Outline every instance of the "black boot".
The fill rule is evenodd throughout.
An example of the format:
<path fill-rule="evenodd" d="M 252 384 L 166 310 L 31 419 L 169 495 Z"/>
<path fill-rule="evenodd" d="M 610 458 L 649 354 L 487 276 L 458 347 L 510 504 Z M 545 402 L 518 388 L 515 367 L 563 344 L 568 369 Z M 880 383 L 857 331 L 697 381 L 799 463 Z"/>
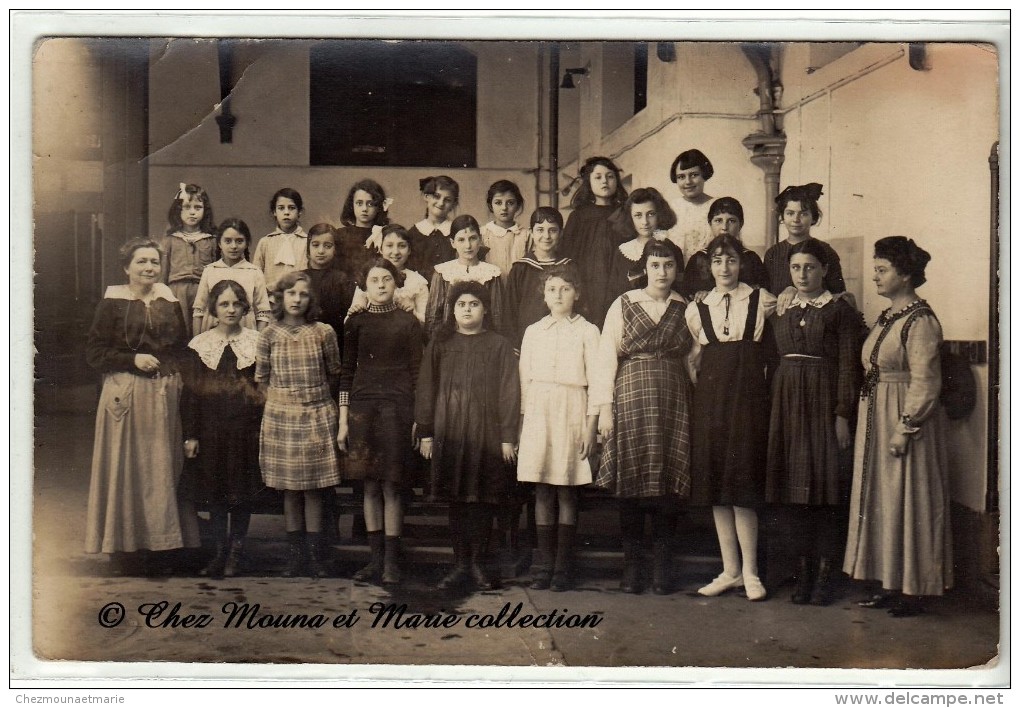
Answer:
<path fill-rule="evenodd" d="M 234 577 L 240 574 L 243 560 L 244 537 L 235 537 L 231 539 L 227 557 L 223 572 L 223 577 Z"/>
<path fill-rule="evenodd" d="M 812 591 L 810 595 L 810 603 L 813 605 L 826 606 L 832 602 L 832 576 L 834 571 L 831 560 L 826 557 L 822 557 L 819 562 L 817 577 Z"/>
<path fill-rule="evenodd" d="M 486 562 L 486 551 L 487 543 L 483 540 L 473 539 L 469 546 L 469 554 L 470 558 L 469 569 L 470 575 L 475 584 L 475 588 L 480 591 L 487 591 L 495 588 L 496 583 L 485 568 Z"/>
<path fill-rule="evenodd" d="M 530 585 L 531 589 L 544 590 L 549 588 L 553 577 L 553 566 L 556 543 L 556 527 L 551 525 L 536 526 L 537 547 L 531 564 L 532 570 L 532 581 Z"/>
<path fill-rule="evenodd" d="M 384 555 L 382 577 L 382 585 L 390 588 L 398 586 L 401 581 L 401 569 L 400 565 L 401 545 L 401 538 L 398 536 L 386 536 L 384 540 Z"/>
<path fill-rule="evenodd" d="M 305 552 L 305 532 L 301 530 L 287 532 L 288 542 L 288 560 L 287 565 L 282 573 L 283 577 L 291 578 L 300 576 L 304 570 Z"/>
<path fill-rule="evenodd" d="M 813 582 L 812 573 L 812 559 L 805 555 L 798 558 L 797 583 L 794 592 L 791 597 L 791 603 L 802 605 L 807 604 L 812 600 L 812 586 Z"/>
<path fill-rule="evenodd" d="M 383 570 L 384 550 L 384 534 L 382 530 L 367 532 L 368 543 L 370 551 L 370 560 L 368 564 L 354 573 L 352 577 L 355 581 L 372 583 L 376 584 L 380 582 Z"/>
<path fill-rule="evenodd" d="M 326 556 L 326 549 L 328 548 L 324 542 L 324 535 L 320 532 L 310 532 L 307 535 L 308 545 L 307 576 L 311 578 L 325 578 L 329 576 L 329 560 Z"/>
<path fill-rule="evenodd" d="M 436 587 L 441 590 L 454 590 L 462 588 L 470 577 L 469 566 L 469 551 L 466 539 L 462 532 L 458 532 L 453 536 L 452 543 L 454 558 L 454 565 L 450 572 L 440 580 Z"/>
<path fill-rule="evenodd" d="M 655 595 L 666 595 L 672 593 L 672 549 L 669 540 L 662 539 L 655 541 L 652 590 Z"/>
<path fill-rule="evenodd" d="M 215 542 L 214 557 L 197 573 L 202 577 L 208 577 L 214 579 L 223 579 L 228 551 L 226 540 L 225 538 L 217 538 Z"/>
<path fill-rule="evenodd" d="M 620 591 L 627 593 L 640 594 L 643 590 L 641 582 L 641 565 L 642 555 L 640 541 L 632 539 L 624 539 L 623 543 L 624 561 L 624 570 L 620 585 Z"/>
<path fill-rule="evenodd" d="M 555 592 L 561 592 L 569 590 L 573 587 L 573 550 L 576 534 L 576 525 L 559 524 L 558 529 L 555 562 L 555 566 L 552 578 L 551 589 Z"/>

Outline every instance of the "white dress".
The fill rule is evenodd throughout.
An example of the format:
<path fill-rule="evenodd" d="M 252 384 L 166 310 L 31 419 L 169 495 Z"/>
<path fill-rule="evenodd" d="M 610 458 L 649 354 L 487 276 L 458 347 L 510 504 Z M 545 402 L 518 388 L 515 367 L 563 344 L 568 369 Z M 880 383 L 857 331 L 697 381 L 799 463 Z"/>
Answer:
<path fill-rule="evenodd" d="M 233 280 L 243 287 L 247 295 L 251 308 L 242 320 L 242 326 L 249 329 L 256 329 L 259 321 L 267 323 L 271 321 L 271 310 L 268 292 L 263 272 L 255 265 L 244 259 L 230 267 L 221 259 L 205 267 L 198 288 L 193 307 L 193 318 L 202 318 L 201 326 L 192 335 L 197 335 L 210 330 L 216 326 L 217 318 L 208 311 L 208 299 L 211 289 L 219 282 L 225 280 Z"/>
<path fill-rule="evenodd" d="M 504 229 L 491 220 L 481 228 L 481 238 L 484 246 L 489 249 L 484 261 L 494 264 L 501 269 L 504 280 L 508 277 L 513 264 L 524 256 L 527 250 L 527 243 L 530 233 L 528 229 L 515 224 L 509 229 Z"/>
<path fill-rule="evenodd" d="M 517 466 L 518 481 L 567 486 L 583 485 L 592 483 L 592 472 L 588 459 L 580 457 L 580 446 L 587 427 L 586 416 L 598 414 L 598 407 L 589 401 L 587 390 L 588 381 L 595 369 L 600 339 L 599 329 L 577 314 L 568 319 L 555 319 L 549 315 L 526 329 L 522 342 L 520 364 L 523 421 Z"/>
<path fill-rule="evenodd" d="M 689 259 L 698 251 L 706 248 L 712 237 L 708 219 L 708 212 L 714 199 L 706 195 L 705 201 L 700 204 L 692 204 L 681 197 L 670 203 L 677 217 L 677 223 L 669 232 L 669 237 L 683 252 L 685 259 Z"/>

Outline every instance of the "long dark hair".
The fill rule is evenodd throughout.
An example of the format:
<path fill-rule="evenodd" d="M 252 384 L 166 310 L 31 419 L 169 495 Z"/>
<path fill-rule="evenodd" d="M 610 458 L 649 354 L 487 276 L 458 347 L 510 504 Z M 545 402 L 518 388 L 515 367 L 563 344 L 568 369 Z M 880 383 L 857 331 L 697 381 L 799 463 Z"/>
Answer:
<path fill-rule="evenodd" d="M 590 182 L 591 174 L 596 167 L 601 165 L 613 171 L 616 175 L 617 189 L 610 201 L 612 206 L 619 206 L 623 204 L 628 195 L 622 184 L 620 173 L 620 169 L 610 158 L 602 156 L 595 156 L 587 159 L 581 168 L 579 176 L 580 186 L 571 199 L 570 206 L 575 209 L 585 204 L 595 204 L 595 197 Z"/>
<path fill-rule="evenodd" d="M 235 217 L 224 219 L 216 230 L 215 235 L 215 255 L 217 260 L 222 259 L 222 252 L 220 246 L 220 238 L 227 229 L 233 229 L 243 236 L 246 241 L 244 253 L 245 260 L 250 260 L 250 250 L 252 239 L 250 230 L 245 221 Z"/>
<path fill-rule="evenodd" d="M 199 198 L 204 206 L 203 216 L 198 229 L 203 233 L 213 234 L 215 227 L 211 200 L 207 192 L 197 184 L 185 184 L 178 192 L 171 204 L 168 213 L 168 223 L 167 236 L 184 229 L 181 213 L 185 200 L 189 198 Z"/>

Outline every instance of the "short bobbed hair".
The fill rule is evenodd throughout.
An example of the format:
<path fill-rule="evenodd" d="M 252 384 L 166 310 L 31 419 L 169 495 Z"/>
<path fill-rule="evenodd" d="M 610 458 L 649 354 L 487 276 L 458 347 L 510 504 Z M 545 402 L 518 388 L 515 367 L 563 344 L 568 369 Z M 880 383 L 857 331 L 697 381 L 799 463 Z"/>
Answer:
<path fill-rule="evenodd" d="M 308 283 L 310 298 L 309 306 L 305 314 L 306 321 L 311 322 L 318 321 L 321 316 L 321 311 L 317 296 L 309 275 L 302 271 L 293 271 L 281 277 L 273 288 L 271 310 L 274 317 L 277 321 L 282 320 L 286 314 L 283 303 L 284 292 L 294 286 L 301 281 Z"/>
<path fill-rule="evenodd" d="M 714 169 L 709 159 L 699 149 L 689 149 L 679 154 L 675 159 L 670 168 L 670 181 L 675 184 L 677 181 L 676 170 L 688 170 L 696 167 L 700 168 L 703 177 L 707 182 L 714 174 Z"/>

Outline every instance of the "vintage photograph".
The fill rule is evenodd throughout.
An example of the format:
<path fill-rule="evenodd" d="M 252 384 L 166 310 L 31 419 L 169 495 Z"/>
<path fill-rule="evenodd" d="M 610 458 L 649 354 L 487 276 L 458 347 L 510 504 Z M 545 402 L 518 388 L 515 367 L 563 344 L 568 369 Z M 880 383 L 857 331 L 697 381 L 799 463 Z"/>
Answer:
<path fill-rule="evenodd" d="M 827 27 L 806 22 L 755 29 L 672 20 L 491 25 L 335 17 L 143 19 L 105 32 L 95 18 L 25 17 L 12 130 L 32 152 L 22 165 L 12 151 L 12 200 L 30 209 L 31 251 L 10 278 L 31 300 L 11 334 L 25 330 L 26 440 L 13 433 L 12 532 L 12 626 L 20 626 L 11 677 L 427 679 L 569 682 L 988 685 L 1003 681 L 1003 584 L 1000 424 L 1000 210 L 1003 54 L 1009 23 Z"/>

